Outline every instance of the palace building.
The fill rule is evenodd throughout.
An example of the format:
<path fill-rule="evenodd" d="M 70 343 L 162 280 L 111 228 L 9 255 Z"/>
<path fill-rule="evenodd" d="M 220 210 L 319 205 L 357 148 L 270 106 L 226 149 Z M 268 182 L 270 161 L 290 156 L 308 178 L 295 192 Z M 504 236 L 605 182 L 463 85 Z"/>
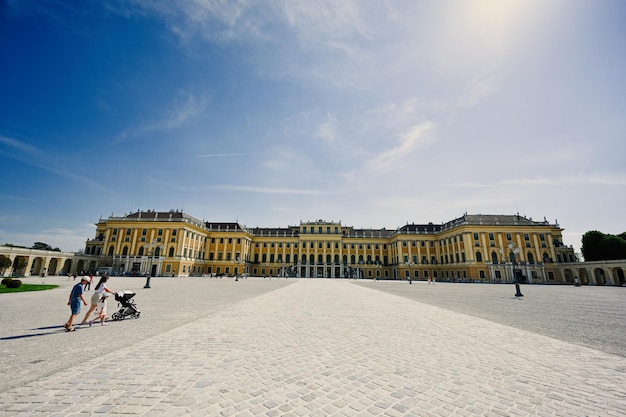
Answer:
<path fill-rule="evenodd" d="M 179 210 L 161 211 L 136 211 L 121 217 L 111 216 L 96 223 L 96 237 L 86 242 L 85 254 L 107 259 L 113 274 L 164 276 L 241 275 L 322 278 L 400 279 L 454 281 L 497 282 L 556 283 L 568 281 L 558 264 L 570 264 L 577 261 L 573 248 L 563 245 L 562 231 L 557 222 L 535 221 L 520 215 L 471 215 L 467 214 L 443 224 L 408 224 L 396 229 L 362 229 L 344 225 L 340 222 L 320 220 L 302 222 L 298 225 L 279 228 L 248 228 L 237 223 L 202 221 Z"/>

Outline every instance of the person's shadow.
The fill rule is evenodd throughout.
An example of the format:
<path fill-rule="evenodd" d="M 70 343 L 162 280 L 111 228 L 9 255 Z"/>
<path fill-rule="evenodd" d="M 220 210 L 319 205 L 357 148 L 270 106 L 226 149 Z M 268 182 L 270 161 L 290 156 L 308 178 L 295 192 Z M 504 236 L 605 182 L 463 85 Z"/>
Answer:
<path fill-rule="evenodd" d="M 47 332 L 33 333 L 20 335 L 1 337 L 0 336 L 0 340 L 12 340 L 26 338 L 34 337 L 43 336 L 49 335 L 57 333 L 57 331 L 49 331 Z M 53 330 L 62 329 L 64 332 L 65 330 L 64 326 L 60 325 L 61 326 L 49 326 L 36 328 L 30 330 Z"/>

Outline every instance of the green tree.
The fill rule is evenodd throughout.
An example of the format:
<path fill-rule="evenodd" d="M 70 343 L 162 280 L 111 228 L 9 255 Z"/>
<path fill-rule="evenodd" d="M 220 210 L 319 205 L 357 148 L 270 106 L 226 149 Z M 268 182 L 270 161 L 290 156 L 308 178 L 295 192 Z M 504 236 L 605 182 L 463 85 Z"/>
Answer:
<path fill-rule="evenodd" d="M 52 247 L 46 243 L 40 242 L 35 242 L 32 247 L 32 249 L 43 250 L 52 250 Z"/>
<path fill-rule="evenodd" d="M 624 237 L 626 233 L 618 235 L 605 234 L 599 231 L 594 230 L 584 234 L 582 238 L 582 252 L 586 261 L 614 260 L 617 259 L 626 259 L 626 240 Z"/>

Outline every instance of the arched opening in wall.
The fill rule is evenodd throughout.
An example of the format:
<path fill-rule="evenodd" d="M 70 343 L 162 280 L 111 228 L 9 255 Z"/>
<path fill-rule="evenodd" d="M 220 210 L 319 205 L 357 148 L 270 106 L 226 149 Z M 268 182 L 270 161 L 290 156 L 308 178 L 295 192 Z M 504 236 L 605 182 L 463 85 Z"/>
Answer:
<path fill-rule="evenodd" d="M 170 247 L 168 255 L 169 258 L 174 257 L 175 249 L 174 247 Z"/>
<path fill-rule="evenodd" d="M 626 281 L 623 269 L 620 267 L 618 267 L 613 270 L 613 278 L 615 285 L 622 286 L 626 286 Z"/>
<path fill-rule="evenodd" d="M 588 285 L 590 284 L 589 279 L 589 277 L 587 273 L 587 270 L 582 268 L 578 270 L 578 275 L 582 286 L 583 285 Z"/>
<path fill-rule="evenodd" d="M 114 246 L 110 246 L 108 251 L 108 255 L 111 256 L 115 255 L 114 254 Z"/>
<path fill-rule="evenodd" d="M 597 285 L 606 285 L 606 277 L 603 269 L 599 268 L 596 268 L 594 271 L 594 275 Z"/>
<path fill-rule="evenodd" d="M 480 252 L 476 252 L 476 258 L 477 262 L 483 262 L 482 253 Z"/>
<path fill-rule="evenodd" d="M 571 270 L 570 269 L 566 269 L 563 271 L 565 282 L 570 283 L 574 282 L 573 281 L 573 274 Z"/>
<path fill-rule="evenodd" d="M 59 267 L 59 259 L 57 258 L 53 258 L 50 262 L 48 267 L 47 274 L 50 275 L 57 275 L 59 271 L 58 269 Z"/>
<path fill-rule="evenodd" d="M 529 264 L 533 264 L 535 263 L 534 258 L 534 254 L 533 256 L 532 252 L 528 252 L 527 255 L 527 259 Z"/>
<path fill-rule="evenodd" d="M 491 254 L 492 263 L 497 264 L 498 262 L 498 256 L 496 252 L 494 250 Z"/>
<path fill-rule="evenodd" d="M 64 263 L 63 268 L 62 266 L 62 271 L 59 271 L 65 275 L 71 273 L 72 269 L 72 261 L 71 259 L 67 259 Z"/>
<path fill-rule="evenodd" d="M 43 270 L 44 262 L 44 258 L 42 257 L 36 257 L 33 261 L 32 265 L 31 266 L 30 275 L 40 275 Z"/>

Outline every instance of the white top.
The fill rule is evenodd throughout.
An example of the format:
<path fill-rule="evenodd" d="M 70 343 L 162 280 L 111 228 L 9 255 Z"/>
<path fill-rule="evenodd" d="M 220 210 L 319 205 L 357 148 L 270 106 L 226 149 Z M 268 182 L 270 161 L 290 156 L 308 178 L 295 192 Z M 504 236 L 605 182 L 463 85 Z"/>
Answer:
<path fill-rule="evenodd" d="M 107 288 L 106 285 L 106 283 L 103 283 L 95 290 L 95 293 L 100 294 L 106 293 L 105 292 Z"/>

